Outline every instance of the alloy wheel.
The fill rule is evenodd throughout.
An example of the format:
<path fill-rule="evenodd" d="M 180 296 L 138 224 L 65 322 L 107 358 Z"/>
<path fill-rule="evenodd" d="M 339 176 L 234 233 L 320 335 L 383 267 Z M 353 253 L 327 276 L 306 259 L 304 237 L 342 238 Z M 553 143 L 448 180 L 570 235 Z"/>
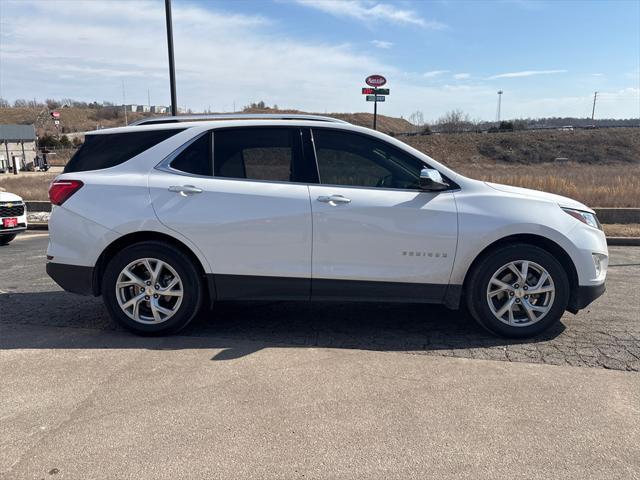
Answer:
<path fill-rule="evenodd" d="M 508 263 L 499 268 L 490 279 L 487 289 L 486 297 L 489 307 L 496 318 L 507 325 L 519 327 L 524 327 L 532 325 L 543 319 L 552 308 L 555 295 L 555 284 L 549 272 L 542 266 L 534 262 L 526 260 L 517 260 Z"/>
<path fill-rule="evenodd" d="M 134 321 L 145 324 L 157 324 L 165 322 L 175 315 L 182 303 L 184 293 L 182 280 L 174 268 L 164 261 L 153 258 L 142 258 L 129 263 L 118 275 L 115 292 L 118 304 L 124 313 Z"/>

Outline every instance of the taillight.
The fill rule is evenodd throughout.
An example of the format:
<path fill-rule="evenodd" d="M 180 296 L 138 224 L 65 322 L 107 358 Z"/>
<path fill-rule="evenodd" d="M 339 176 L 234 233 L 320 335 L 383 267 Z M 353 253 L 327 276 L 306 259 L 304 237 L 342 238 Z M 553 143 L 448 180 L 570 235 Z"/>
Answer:
<path fill-rule="evenodd" d="M 50 185 L 49 192 L 49 196 L 50 202 L 54 205 L 60 206 L 69 198 L 83 186 L 83 182 L 78 180 L 56 180 Z"/>

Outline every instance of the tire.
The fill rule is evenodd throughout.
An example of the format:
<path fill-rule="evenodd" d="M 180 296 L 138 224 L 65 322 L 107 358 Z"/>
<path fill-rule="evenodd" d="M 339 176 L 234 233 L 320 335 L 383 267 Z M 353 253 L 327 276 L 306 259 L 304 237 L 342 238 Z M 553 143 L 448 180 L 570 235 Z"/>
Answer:
<path fill-rule="evenodd" d="M 16 234 L 13 234 L 9 235 L 0 235 L 0 246 L 9 244 L 9 243 L 15 239 L 17 235 Z"/>
<path fill-rule="evenodd" d="M 102 280 L 102 294 L 105 305 L 111 317 L 124 327 L 139 335 L 163 335 L 175 333 L 187 326 L 198 313 L 203 303 L 203 283 L 200 275 L 191 258 L 174 247 L 164 243 L 155 241 L 135 244 L 126 248 L 113 257 L 106 267 Z M 157 271 L 157 281 L 153 282 L 153 271 Z M 125 268 L 129 273 L 125 274 Z"/>
<path fill-rule="evenodd" d="M 467 286 L 466 302 L 468 310 L 476 321 L 484 328 L 497 335 L 514 338 L 524 338 L 534 336 L 548 329 L 559 321 L 566 309 L 570 294 L 570 286 L 567 273 L 558 260 L 544 249 L 528 244 L 513 244 L 495 250 L 483 257 L 471 272 Z M 527 282 L 522 286 L 522 273 L 525 269 L 526 261 Z M 518 276 L 511 266 L 515 266 L 520 273 Z"/>

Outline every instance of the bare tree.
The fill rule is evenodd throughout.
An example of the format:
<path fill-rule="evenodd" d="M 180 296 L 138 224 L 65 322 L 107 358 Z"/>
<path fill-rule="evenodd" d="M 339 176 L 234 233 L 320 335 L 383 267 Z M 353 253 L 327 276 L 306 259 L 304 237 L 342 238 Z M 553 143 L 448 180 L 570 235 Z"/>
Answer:
<path fill-rule="evenodd" d="M 409 116 L 408 121 L 416 127 L 415 132 L 419 132 L 423 129 L 424 123 L 424 116 L 422 112 L 423 111 L 415 111 Z"/>
<path fill-rule="evenodd" d="M 465 114 L 460 108 L 446 112 L 444 116 L 440 117 L 436 123 L 436 124 L 441 132 L 457 133 L 474 130 L 474 123 L 470 118 L 468 114 Z"/>

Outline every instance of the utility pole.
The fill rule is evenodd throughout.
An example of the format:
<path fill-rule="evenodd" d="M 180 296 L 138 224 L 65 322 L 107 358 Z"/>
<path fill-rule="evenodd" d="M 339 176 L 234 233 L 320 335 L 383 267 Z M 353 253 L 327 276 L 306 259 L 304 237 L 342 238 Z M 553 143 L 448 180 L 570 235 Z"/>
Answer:
<path fill-rule="evenodd" d="M 595 91 L 594 94 L 593 104 L 592 111 L 592 115 L 591 119 L 592 121 L 592 125 L 594 124 L 594 120 L 596 103 L 597 96 L 599 92 Z"/>
<path fill-rule="evenodd" d="M 500 90 L 496 93 L 498 94 L 498 102 L 497 109 L 496 120 L 499 124 L 500 121 L 501 115 L 501 100 L 503 92 L 504 91 Z"/>
<path fill-rule="evenodd" d="M 122 86 L 123 102 L 123 106 L 125 122 L 125 125 L 128 125 L 127 110 L 126 103 L 125 88 L 125 84 L 123 79 L 122 81 Z"/>
<path fill-rule="evenodd" d="M 173 38 L 171 4 L 171 0 L 165 0 L 166 25 L 168 49 L 169 69 L 170 82 L 171 104 L 171 112 L 172 116 L 177 116 L 178 109 L 177 104 L 175 70 L 174 51 Z"/>

